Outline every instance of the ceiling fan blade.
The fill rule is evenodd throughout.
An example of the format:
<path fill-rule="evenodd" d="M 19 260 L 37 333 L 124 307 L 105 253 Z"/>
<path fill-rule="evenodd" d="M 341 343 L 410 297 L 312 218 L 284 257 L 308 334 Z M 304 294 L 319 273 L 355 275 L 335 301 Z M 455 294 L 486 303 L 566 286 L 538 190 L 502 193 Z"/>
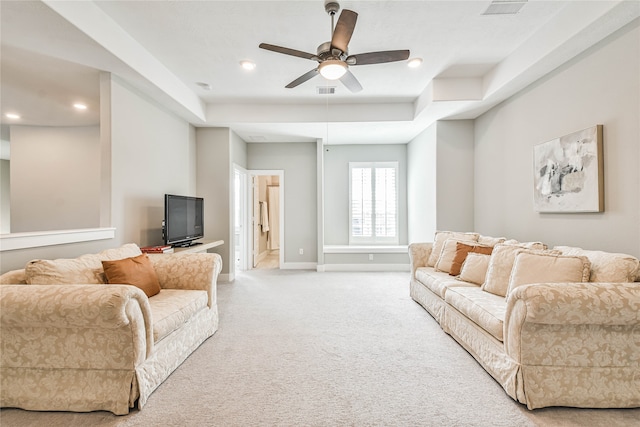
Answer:
<path fill-rule="evenodd" d="M 358 14 L 355 12 L 344 8 L 340 16 L 334 30 L 331 42 L 331 49 L 337 48 L 345 54 L 348 50 L 348 45 L 355 27 Z"/>
<path fill-rule="evenodd" d="M 259 48 L 271 51 L 284 54 L 303 58 L 313 60 L 318 60 L 317 56 L 313 54 L 297 50 L 278 46 L 265 43 L 260 43 Z"/>
<path fill-rule="evenodd" d="M 340 78 L 340 80 L 351 92 L 355 93 L 359 92 L 363 89 L 361 85 L 354 75 L 348 70 L 347 70 L 345 74 Z"/>
<path fill-rule="evenodd" d="M 304 74 L 285 86 L 287 88 L 293 88 L 309 80 L 319 74 L 319 72 L 317 68 L 316 68 Z"/>
<path fill-rule="evenodd" d="M 410 54 L 410 50 L 396 50 L 392 51 L 384 51 L 364 53 L 362 54 L 351 55 L 346 59 L 347 65 L 363 65 L 383 63 L 399 61 L 405 60 L 409 58 Z"/>

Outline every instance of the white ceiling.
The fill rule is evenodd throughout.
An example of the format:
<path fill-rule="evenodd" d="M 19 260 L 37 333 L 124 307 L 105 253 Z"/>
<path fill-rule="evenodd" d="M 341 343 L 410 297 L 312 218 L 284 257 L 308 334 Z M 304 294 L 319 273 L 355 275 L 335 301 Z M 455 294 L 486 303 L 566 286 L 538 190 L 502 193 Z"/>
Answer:
<path fill-rule="evenodd" d="M 384 50 L 406 49 L 424 61 L 420 68 L 410 69 L 405 62 L 350 67 L 365 89 L 354 95 L 338 82 L 328 82 L 319 76 L 295 88 L 285 90 L 284 85 L 318 65 L 312 61 L 258 49 L 259 43 L 263 42 L 314 53 L 318 45 L 330 39 L 330 17 L 325 13 L 323 0 L 280 1 L 123 1 L 43 1 L 0 1 L 2 54 L 2 116 L 10 109 L 22 111 L 24 123 L 32 124 L 73 122 L 70 100 L 83 99 L 93 107 L 81 117 L 81 124 L 97 120 L 99 71 L 108 71 L 196 126 L 229 126 L 248 142 L 324 140 L 328 144 L 363 143 L 406 143 L 437 119 L 473 118 L 545 75 L 640 15 L 640 1 L 529 0 L 517 15 L 483 15 L 491 1 L 341 1 L 341 6 L 360 14 L 348 50 L 353 54 Z M 317 95 L 317 86 L 337 86 L 335 95 Z M 255 71 L 242 70 L 239 61 L 247 59 L 257 63 Z M 196 83 L 209 83 L 212 90 L 205 90 Z"/>

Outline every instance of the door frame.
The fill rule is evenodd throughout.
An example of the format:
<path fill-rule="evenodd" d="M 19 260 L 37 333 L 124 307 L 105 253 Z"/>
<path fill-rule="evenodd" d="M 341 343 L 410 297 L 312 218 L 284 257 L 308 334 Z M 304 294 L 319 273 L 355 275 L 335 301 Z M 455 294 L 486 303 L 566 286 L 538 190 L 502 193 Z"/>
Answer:
<path fill-rule="evenodd" d="M 246 270 L 248 260 L 246 255 L 249 247 L 249 234 L 247 228 L 248 207 L 247 203 L 250 198 L 247 193 L 249 187 L 248 183 L 249 175 L 246 169 L 236 164 L 233 164 L 234 180 L 234 192 L 233 221 L 233 235 L 235 240 L 235 230 L 237 226 L 240 230 L 239 241 L 234 241 L 232 251 L 233 256 L 234 272 L 235 270 L 235 246 L 239 245 L 240 260 L 239 261 L 239 270 Z M 236 194 L 235 183 L 236 174 L 240 175 L 240 183 L 239 194 Z M 235 198 L 239 196 L 239 206 L 240 212 L 236 212 Z M 238 218 L 239 224 L 236 224 L 236 218 Z"/>
<path fill-rule="evenodd" d="M 285 211 L 285 191 L 284 170 L 247 170 L 248 176 L 248 181 L 253 186 L 254 178 L 261 176 L 279 176 L 279 182 L 280 192 L 279 209 L 279 268 L 282 269 L 284 265 L 285 243 L 284 237 Z M 248 240 L 249 244 L 247 248 L 246 259 L 253 259 L 254 253 L 254 220 L 255 216 L 253 212 L 248 212 L 246 220 L 246 230 L 248 230 Z M 250 191 L 247 191 L 249 199 L 247 206 L 251 206 L 253 211 L 254 203 L 258 203 L 253 199 L 254 192 L 252 187 Z M 247 263 L 247 269 L 253 269 L 253 263 Z"/>

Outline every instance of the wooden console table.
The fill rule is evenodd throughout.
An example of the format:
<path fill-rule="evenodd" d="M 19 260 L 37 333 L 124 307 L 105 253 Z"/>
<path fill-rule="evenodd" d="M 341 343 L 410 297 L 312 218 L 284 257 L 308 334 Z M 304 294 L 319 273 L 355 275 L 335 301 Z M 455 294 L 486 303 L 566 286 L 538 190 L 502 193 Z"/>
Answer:
<path fill-rule="evenodd" d="M 198 253 L 207 252 L 207 250 L 224 244 L 224 240 L 209 241 L 211 240 L 204 240 L 200 242 L 201 244 L 188 247 L 180 248 L 174 248 L 174 253 L 184 252 L 191 253 Z"/>

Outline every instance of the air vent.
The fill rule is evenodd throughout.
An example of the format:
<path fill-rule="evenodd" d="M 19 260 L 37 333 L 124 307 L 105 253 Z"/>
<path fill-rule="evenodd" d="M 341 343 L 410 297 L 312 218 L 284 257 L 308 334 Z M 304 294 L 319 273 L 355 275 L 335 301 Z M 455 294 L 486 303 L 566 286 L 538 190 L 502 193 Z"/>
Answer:
<path fill-rule="evenodd" d="M 484 15 L 510 15 L 517 14 L 520 10 L 527 2 L 527 0 L 494 0 L 483 14 Z"/>
<path fill-rule="evenodd" d="M 336 87 L 334 86 L 317 86 L 317 93 L 320 95 L 330 95 L 335 94 Z"/>

